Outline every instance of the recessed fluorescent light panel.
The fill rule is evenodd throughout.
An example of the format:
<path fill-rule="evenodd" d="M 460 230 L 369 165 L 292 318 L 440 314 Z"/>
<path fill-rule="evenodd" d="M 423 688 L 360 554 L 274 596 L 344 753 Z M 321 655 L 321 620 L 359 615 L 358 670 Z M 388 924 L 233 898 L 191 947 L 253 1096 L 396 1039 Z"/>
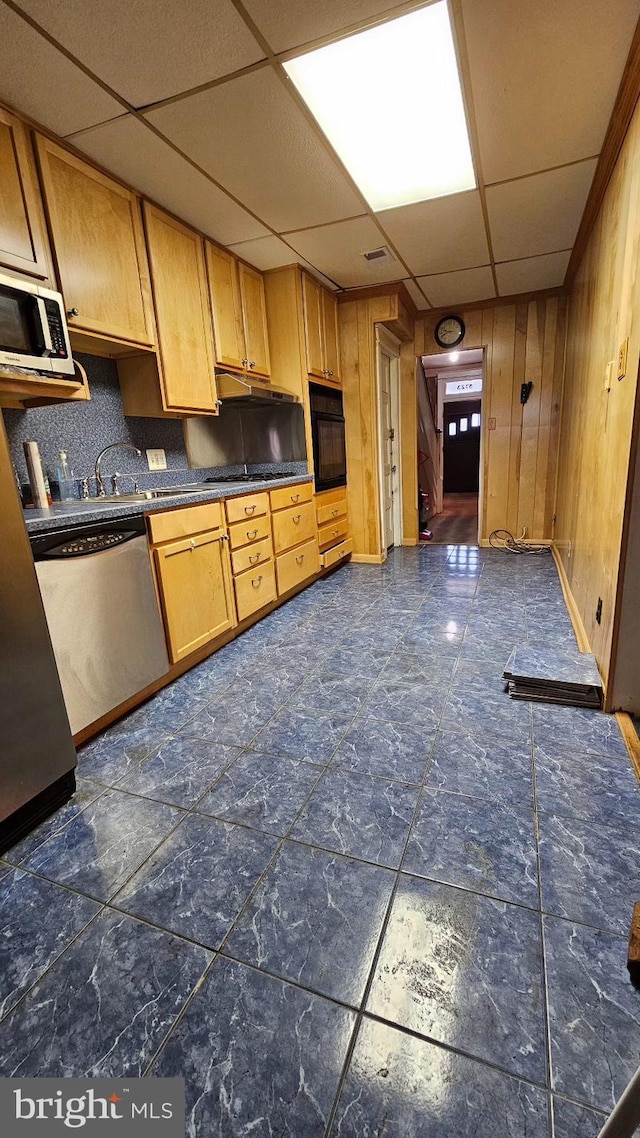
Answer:
<path fill-rule="evenodd" d="M 374 212 L 473 189 L 476 184 L 447 2 L 439 0 L 429 6 L 284 63 L 286 71 Z"/>

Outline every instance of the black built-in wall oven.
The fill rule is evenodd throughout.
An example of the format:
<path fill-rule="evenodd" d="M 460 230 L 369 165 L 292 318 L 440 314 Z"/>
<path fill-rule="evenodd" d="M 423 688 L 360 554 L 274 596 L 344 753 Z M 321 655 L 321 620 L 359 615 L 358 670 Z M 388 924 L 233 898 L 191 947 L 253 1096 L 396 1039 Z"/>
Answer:
<path fill-rule="evenodd" d="M 318 384 L 310 384 L 310 402 L 316 491 L 321 491 L 346 485 L 346 466 L 345 423 L 341 393 Z"/>

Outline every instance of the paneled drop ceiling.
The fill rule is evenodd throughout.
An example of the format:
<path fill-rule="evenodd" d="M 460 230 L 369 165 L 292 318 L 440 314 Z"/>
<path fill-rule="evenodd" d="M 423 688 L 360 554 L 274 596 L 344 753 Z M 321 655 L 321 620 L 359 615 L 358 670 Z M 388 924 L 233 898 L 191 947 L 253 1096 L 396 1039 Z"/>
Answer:
<path fill-rule="evenodd" d="M 0 41 L 4 44 L 0 99 L 64 137 L 92 159 L 263 270 L 299 260 L 338 289 L 403 279 L 419 308 L 450 306 L 562 284 L 640 12 L 637 0 L 449 0 L 465 96 L 478 189 L 373 214 L 289 81 L 281 64 L 296 54 L 422 7 L 424 3 L 379 0 L 153 0 L 106 0 L 88 5 L 85 0 L 0 0 Z M 363 253 L 386 245 L 390 255 L 368 264 Z M 393 138 L 384 137 L 379 146 L 393 163 Z M 441 134 L 446 147 L 446 119 Z"/>

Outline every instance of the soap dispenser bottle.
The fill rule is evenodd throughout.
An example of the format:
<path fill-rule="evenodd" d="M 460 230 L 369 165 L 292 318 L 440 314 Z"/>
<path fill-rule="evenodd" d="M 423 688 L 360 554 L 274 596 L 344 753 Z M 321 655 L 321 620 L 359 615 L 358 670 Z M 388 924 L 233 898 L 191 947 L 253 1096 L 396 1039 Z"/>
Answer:
<path fill-rule="evenodd" d="M 76 498 L 76 486 L 72 470 L 68 461 L 68 455 L 64 449 L 59 452 L 59 458 L 58 465 L 56 469 L 56 481 L 58 482 L 60 498 L 61 501 L 68 501 Z"/>

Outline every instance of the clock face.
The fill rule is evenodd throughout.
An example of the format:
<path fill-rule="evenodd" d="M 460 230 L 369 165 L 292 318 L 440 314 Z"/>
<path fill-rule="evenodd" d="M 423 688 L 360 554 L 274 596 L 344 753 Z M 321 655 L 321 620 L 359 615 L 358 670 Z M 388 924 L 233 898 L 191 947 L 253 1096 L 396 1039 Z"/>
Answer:
<path fill-rule="evenodd" d="M 437 325 L 434 333 L 437 344 L 444 348 L 451 348 L 456 346 L 463 340 L 465 333 L 465 326 L 461 318 L 454 316 L 447 316 L 440 320 Z"/>

